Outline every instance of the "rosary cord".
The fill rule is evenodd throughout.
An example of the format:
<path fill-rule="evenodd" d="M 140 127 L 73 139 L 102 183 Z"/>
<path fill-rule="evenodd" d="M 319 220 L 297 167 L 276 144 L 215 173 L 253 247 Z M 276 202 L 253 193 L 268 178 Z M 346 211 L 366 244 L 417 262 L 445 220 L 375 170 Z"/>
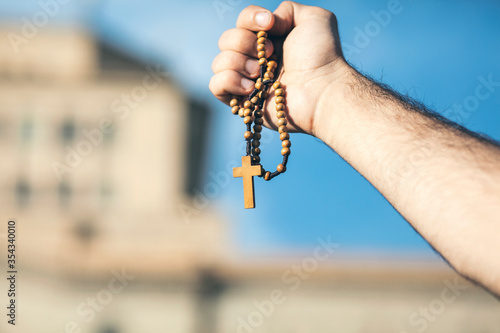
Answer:
<path fill-rule="evenodd" d="M 274 54 L 268 60 L 265 56 L 265 46 L 267 39 L 267 34 L 264 30 L 257 33 L 257 49 L 260 67 L 259 72 L 259 77 L 255 82 L 255 87 L 241 107 L 239 96 L 233 96 L 230 102 L 233 114 L 237 114 L 242 117 L 246 126 L 246 131 L 244 135 L 246 142 L 246 156 L 251 156 L 251 161 L 253 165 L 260 165 L 260 143 L 263 120 L 263 107 L 268 95 L 268 91 L 272 86 L 274 89 L 278 130 L 282 144 L 281 154 L 283 155 L 282 163 L 278 165 L 275 172 L 266 171 L 262 167 L 262 172 L 259 176 L 268 181 L 285 172 L 289 157 L 291 144 L 287 126 L 284 90 L 280 82 L 276 80 L 274 72 L 277 68 L 277 58 Z M 252 132 L 252 123 L 254 124 Z"/>

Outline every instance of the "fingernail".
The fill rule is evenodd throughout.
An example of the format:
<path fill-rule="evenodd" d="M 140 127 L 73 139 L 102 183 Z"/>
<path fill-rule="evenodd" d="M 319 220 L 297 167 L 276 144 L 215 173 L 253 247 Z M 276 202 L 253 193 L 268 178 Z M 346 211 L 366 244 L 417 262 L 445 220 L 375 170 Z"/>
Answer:
<path fill-rule="evenodd" d="M 246 78 L 242 78 L 241 84 L 244 89 L 247 90 L 253 87 L 254 86 L 254 82 Z"/>
<path fill-rule="evenodd" d="M 246 61 L 245 70 L 246 70 L 248 74 L 254 74 L 258 73 L 259 69 L 259 65 L 257 60 L 251 59 Z"/>
<path fill-rule="evenodd" d="M 255 23 L 259 26 L 263 28 L 267 28 L 271 20 L 271 14 L 268 12 L 260 12 L 255 15 Z"/>

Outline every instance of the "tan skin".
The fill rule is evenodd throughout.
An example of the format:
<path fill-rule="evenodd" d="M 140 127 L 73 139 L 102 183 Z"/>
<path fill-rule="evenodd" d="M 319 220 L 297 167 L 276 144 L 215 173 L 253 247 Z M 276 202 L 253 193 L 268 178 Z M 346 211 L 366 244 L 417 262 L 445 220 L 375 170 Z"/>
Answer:
<path fill-rule="evenodd" d="M 251 6 L 242 11 L 237 22 L 237 28 L 225 32 L 218 43 L 222 51 L 213 62 L 214 75 L 210 83 L 210 89 L 217 98 L 228 105 L 232 95 L 248 95 L 254 87 L 247 80 L 256 78 L 258 74 L 255 31 L 266 30 L 274 41 L 283 40 L 283 65 L 279 78 L 287 92 L 287 114 L 291 130 L 316 136 L 330 146 L 376 187 L 405 218 L 459 273 L 481 285 L 496 295 L 500 295 L 500 204 L 500 149 L 498 145 L 478 137 L 473 133 L 437 118 L 418 107 L 398 98 L 395 94 L 361 75 L 344 60 L 339 42 L 337 24 L 334 14 L 321 8 L 307 6 L 288 1 L 282 3 L 273 13 L 261 7 Z M 265 126 L 276 129 L 273 94 L 266 101 Z M 418 163 L 403 173 L 399 170 L 402 163 L 412 159 L 416 152 L 421 152 Z M 269 56 L 275 46 L 268 44 L 267 49 Z"/>

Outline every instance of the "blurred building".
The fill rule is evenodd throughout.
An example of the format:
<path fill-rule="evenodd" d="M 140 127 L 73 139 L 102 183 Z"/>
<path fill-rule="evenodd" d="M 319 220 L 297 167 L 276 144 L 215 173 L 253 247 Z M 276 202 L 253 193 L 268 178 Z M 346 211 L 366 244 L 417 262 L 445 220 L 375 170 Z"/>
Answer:
<path fill-rule="evenodd" d="M 224 217 L 199 200 L 196 189 L 202 187 L 203 164 L 209 119 L 208 107 L 180 89 L 158 64 L 137 59 L 80 29 L 47 30 L 19 45 L 19 53 L 15 51 L 9 38 L 0 39 L 0 149 L 3 161 L 0 165 L 1 220 L 15 219 L 18 225 L 19 305 L 18 332 L 85 332 L 108 333 L 157 332 L 195 333 L 236 332 L 438 332 L 500 332 L 500 308 L 493 298 L 462 280 L 442 265 L 397 265 L 341 262 L 324 248 L 324 262 L 313 253 L 303 253 L 287 260 L 247 261 L 234 256 Z M 20 29 L 3 28 L 2 35 L 6 36 Z M 12 328 L 2 321 L 2 331 Z"/>

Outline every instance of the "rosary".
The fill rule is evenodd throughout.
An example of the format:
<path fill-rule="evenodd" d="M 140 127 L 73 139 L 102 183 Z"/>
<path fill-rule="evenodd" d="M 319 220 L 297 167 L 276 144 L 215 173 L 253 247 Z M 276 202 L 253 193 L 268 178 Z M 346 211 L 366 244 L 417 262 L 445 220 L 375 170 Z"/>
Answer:
<path fill-rule="evenodd" d="M 246 126 L 246 132 L 243 134 L 246 141 L 246 156 L 242 156 L 242 166 L 233 168 L 233 177 L 239 177 L 243 178 L 244 200 L 245 209 L 251 208 L 255 208 L 255 200 L 253 176 L 263 177 L 267 182 L 285 171 L 290 153 L 291 142 L 286 125 L 285 103 L 284 90 L 281 86 L 280 82 L 276 80 L 274 72 L 278 66 L 277 62 L 277 58 L 274 54 L 268 60 L 265 56 L 265 44 L 267 40 L 267 34 L 264 30 L 257 33 L 257 47 L 260 69 L 260 76 L 255 83 L 255 87 L 241 108 L 239 96 L 233 96 L 230 102 L 233 114 L 237 114 L 242 117 Z M 283 156 L 283 162 L 277 166 L 277 170 L 272 173 L 264 169 L 260 163 L 260 142 L 263 120 L 263 105 L 268 95 L 268 91 L 271 85 L 274 89 L 278 129 L 282 143 L 282 148 L 281 153 Z M 252 122 L 255 124 L 252 132 Z"/>

